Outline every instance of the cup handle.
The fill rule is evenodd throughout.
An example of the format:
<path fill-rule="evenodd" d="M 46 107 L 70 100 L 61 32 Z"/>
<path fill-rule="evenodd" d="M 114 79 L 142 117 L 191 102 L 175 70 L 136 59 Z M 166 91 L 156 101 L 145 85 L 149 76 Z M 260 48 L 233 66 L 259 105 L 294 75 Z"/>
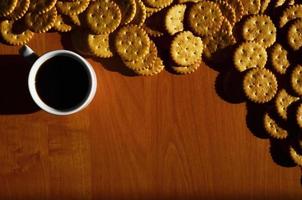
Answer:
<path fill-rule="evenodd" d="M 25 58 L 31 65 L 34 64 L 34 63 L 38 58 L 39 57 L 31 48 L 26 45 L 25 45 L 21 47 L 19 51 L 19 54 Z"/>

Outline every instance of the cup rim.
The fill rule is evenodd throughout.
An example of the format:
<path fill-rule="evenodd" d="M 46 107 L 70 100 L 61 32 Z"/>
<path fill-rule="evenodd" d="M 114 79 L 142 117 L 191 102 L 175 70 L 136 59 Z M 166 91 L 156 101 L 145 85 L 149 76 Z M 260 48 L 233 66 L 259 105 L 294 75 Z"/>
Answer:
<path fill-rule="evenodd" d="M 43 110 L 51 114 L 58 115 L 69 115 L 78 112 L 88 106 L 94 97 L 96 92 L 97 85 L 97 81 L 95 72 L 93 68 L 88 61 L 78 54 L 74 52 L 66 50 L 57 50 L 46 53 L 37 59 L 32 66 L 28 77 L 28 86 L 30 94 L 35 103 Z M 48 105 L 42 100 L 38 94 L 36 87 L 36 76 L 38 71 L 43 64 L 44 63 L 48 60 L 59 55 L 65 55 L 75 59 L 83 64 L 83 67 L 85 67 L 89 76 L 90 82 L 90 91 L 87 92 L 87 96 L 85 98 L 79 105 L 74 108 L 72 108 L 69 110 L 60 110 L 52 107 Z"/>

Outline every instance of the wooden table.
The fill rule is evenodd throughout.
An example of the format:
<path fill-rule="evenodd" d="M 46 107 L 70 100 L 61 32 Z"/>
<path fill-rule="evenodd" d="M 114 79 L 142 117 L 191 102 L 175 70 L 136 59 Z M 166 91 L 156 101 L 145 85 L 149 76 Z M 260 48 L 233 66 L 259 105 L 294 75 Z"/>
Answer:
<path fill-rule="evenodd" d="M 115 199 L 139 200 L 150 199 L 239 199 L 302 199 L 301 174 L 299 167 L 286 167 L 276 164 L 270 153 L 270 143 L 268 139 L 257 137 L 247 128 L 246 117 L 247 112 L 245 103 L 227 103 L 215 91 L 215 80 L 218 73 L 204 65 L 196 73 L 186 76 L 178 76 L 166 71 L 155 77 L 142 77 L 132 76 L 125 72 L 124 67 L 117 62 L 106 62 L 102 65 L 98 60 L 89 59 L 97 73 L 98 83 L 97 95 L 91 105 L 80 113 L 65 117 L 59 117 L 48 114 L 36 108 L 28 93 L 26 80 L 29 67 L 17 53 L 18 48 L 0 45 L 0 114 L 0 199 Z M 29 45 L 40 54 L 52 50 L 63 48 L 64 41 L 59 34 L 37 35 Z M 70 48 L 65 44 L 64 49 Z"/>

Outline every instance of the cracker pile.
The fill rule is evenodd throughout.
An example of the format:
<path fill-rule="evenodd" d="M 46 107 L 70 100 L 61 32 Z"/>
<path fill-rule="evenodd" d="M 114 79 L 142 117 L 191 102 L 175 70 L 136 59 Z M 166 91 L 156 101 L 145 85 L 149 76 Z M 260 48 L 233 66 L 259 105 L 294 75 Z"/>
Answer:
<path fill-rule="evenodd" d="M 102 58 L 119 57 L 127 68 L 139 75 L 150 76 L 160 73 L 165 67 L 171 69 L 180 74 L 189 74 L 195 72 L 200 66 L 203 61 L 209 65 L 231 61 L 232 68 L 243 76 L 241 87 L 248 101 L 256 104 L 275 105 L 269 108 L 263 117 L 263 126 L 270 137 L 279 140 L 290 142 L 289 154 L 297 165 L 302 166 L 302 139 L 299 133 L 302 129 L 302 106 L 300 98 L 302 94 L 302 63 L 300 57 L 302 49 L 302 5 L 292 0 L 140 0 L 7 0 L 0 2 L 1 32 L 2 39 L 9 45 L 24 45 L 37 33 L 44 33 L 50 31 L 71 32 L 71 39 L 75 49 L 80 53 L 84 55 Z M 289 115 L 288 108 L 297 103 L 293 114 Z M 289 128 L 294 124 L 299 128 L 292 132 Z M 153 19 L 161 19 L 150 23 Z"/>

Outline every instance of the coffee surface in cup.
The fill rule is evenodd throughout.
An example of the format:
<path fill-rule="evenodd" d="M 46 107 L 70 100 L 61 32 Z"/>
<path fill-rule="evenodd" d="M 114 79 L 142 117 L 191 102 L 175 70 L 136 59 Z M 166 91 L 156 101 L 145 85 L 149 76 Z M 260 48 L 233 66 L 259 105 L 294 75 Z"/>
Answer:
<path fill-rule="evenodd" d="M 90 86 L 90 79 L 87 70 L 84 65 L 80 62 L 70 57 L 61 55 L 51 58 L 44 63 L 43 63 L 37 73 L 36 80 L 36 88 L 39 96 L 45 104 L 55 109 L 64 111 L 75 108 L 81 104 L 86 98 L 89 92 Z"/>

